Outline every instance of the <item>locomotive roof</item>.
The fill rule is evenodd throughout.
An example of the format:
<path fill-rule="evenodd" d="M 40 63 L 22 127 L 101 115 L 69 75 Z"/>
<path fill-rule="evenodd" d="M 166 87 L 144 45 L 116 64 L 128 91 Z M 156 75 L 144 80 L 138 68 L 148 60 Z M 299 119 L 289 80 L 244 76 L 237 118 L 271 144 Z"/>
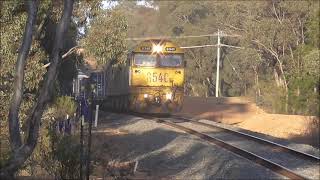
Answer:
<path fill-rule="evenodd" d="M 184 53 L 184 50 L 171 41 L 166 39 L 150 39 L 140 42 L 138 45 L 137 44 L 133 50 L 133 52 L 142 52 L 144 53 L 153 52 L 153 47 L 157 45 L 160 45 L 162 48 L 162 53 Z"/>

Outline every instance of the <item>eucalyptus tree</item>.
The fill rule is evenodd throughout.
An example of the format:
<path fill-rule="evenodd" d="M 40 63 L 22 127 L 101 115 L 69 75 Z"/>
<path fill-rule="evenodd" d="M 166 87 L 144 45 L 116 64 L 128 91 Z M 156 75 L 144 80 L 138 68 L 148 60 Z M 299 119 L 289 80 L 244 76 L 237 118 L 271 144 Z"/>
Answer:
<path fill-rule="evenodd" d="M 57 76 L 57 73 L 61 63 L 61 58 L 63 47 L 63 41 L 67 30 L 69 26 L 73 8 L 74 0 L 64 0 L 64 7 L 60 21 L 56 29 L 53 47 L 49 57 L 50 61 L 50 65 L 45 75 L 44 79 L 37 95 L 36 100 L 32 107 L 31 112 L 27 118 L 27 130 L 23 140 L 21 134 L 19 116 L 19 112 L 21 105 L 22 97 L 24 90 L 25 82 L 24 84 L 25 67 L 28 57 L 33 39 L 39 3 L 40 2 L 35 0 L 33 1 L 26 1 L 28 18 L 26 20 L 26 24 L 21 45 L 18 54 L 16 64 L 16 68 L 13 74 L 14 78 L 13 92 L 10 104 L 8 119 L 11 151 L 8 160 L 2 164 L 0 174 L 2 178 L 12 177 L 18 170 L 32 153 L 37 143 L 39 132 L 41 117 L 52 92 L 54 83 Z M 24 4 L 20 4 L 14 7 L 19 11 L 24 11 L 18 8 L 24 8 Z M 4 15 L 4 16 L 8 15 L 8 19 L 7 23 L 10 23 L 14 17 L 10 17 L 10 13 Z M 11 4 L 1 7 L 9 10 Z M 6 52 L 1 52 L 5 55 L 13 50 L 10 49 Z M 2 80 L 6 78 L 1 77 Z"/>
<path fill-rule="evenodd" d="M 94 58 L 98 65 L 102 66 L 109 63 L 112 61 L 115 61 L 111 63 L 116 63 L 123 62 L 125 58 L 126 53 L 126 44 L 125 39 L 127 36 L 127 22 L 125 17 L 120 11 L 116 10 L 109 10 L 96 16 L 92 21 L 85 37 L 81 39 L 80 43 L 85 49 L 85 56 L 90 58 L 90 57 Z M 111 27 L 107 29 L 106 27 Z"/>
<path fill-rule="evenodd" d="M 231 1 L 227 2 L 201 1 L 192 3 L 182 2 L 162 1 L 155 4 L 159 7 L 160 15 L 159 26 L 163 28 L 160 32 L 178 36 L 214 33 L 219 29 L 231 34 L 239 34 L 239 38 L 223 38 L 225 43 L 243 47 L 243 50 L 235 51 L 224 49 L 222 55 L 222 81 L 227 85 L 224 95 L 244 94 L 245 90 L 254 91 L 265 104 L 273 104 L 273 112 L 302 113 L 302 111 L 292 110 L 296 95 L 299 94 L 300 108 L 307 107 L 304 102 L 317 103 L 319 98 L 313 98 L 318 90 L 318 68 L 319 63 L 317 59 L 319 43 L 319 1 L 255 1 L 248 3 Z M 214 69 L 209 69 L 215 66 L 215 48 L 209 48 L 204 50 L 197 49 L 187 50 L 185 58 L 188 62 L 187 73 L 187 82 L 200 87 L 197 91 L 209 91 L 210 81 L 214 79 Z M 214 44 L 216 39 L 178 39 L 179 44 L 188 45 Z M 193 95 L 203 95 L 207 94 L 198 92 Z M 314 82 L 312 86 L 307 85 L 309 81 Z M 234 93 L 228 94 L 228 90 Z M 305 89 L 309 89 L 308 93 Z"/>

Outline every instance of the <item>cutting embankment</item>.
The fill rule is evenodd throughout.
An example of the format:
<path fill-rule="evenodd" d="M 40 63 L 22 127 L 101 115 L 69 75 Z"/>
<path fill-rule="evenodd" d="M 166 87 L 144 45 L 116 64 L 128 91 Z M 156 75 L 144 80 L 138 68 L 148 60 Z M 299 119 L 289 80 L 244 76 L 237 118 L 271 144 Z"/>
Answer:
<path fill-rule="evenodd" d="M 193 117 L 197 119 L 208 119 L 213 121 L 236 126 L 247 130 L 272 136 L 277 138 L 281 138 L 300 143 L 306 143 L 314 146 L 319 147 L 319 128 L 320 122 L 318 117 L 310 116 L 293 115 L 271 114 L 265 112 L 255 104 L 244 98 L 240 97 L 218 98 L 185 97 L 184 106 L 182 110 L 179 114 L 186 116 Z"/>

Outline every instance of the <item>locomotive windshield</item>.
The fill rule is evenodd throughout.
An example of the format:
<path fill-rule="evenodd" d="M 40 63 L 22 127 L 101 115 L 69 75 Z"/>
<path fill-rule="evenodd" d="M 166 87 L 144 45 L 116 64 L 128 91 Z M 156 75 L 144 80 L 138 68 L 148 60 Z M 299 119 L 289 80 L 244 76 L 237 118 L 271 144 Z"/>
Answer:
<path fill-rule="evenodd" d="M 135 54 L 134 57 L 134 64 L 138 66 L 147 66 L 151 67 L 155 66 L 166 67 L 181 67 L 182 65 L 182 55 L 178 54 L 163 54 L 159 55 L 143 54 Z M 157 62 L 158 60 L 158 64 Z"/>
<path fill-rule="evenodd" d="M 173 54 L 167 54 L 165 55 L 160 55 L 160 66 L 169 67 L 178 67 L 182 65 L 182 57 L 181 55 Z"/>
<path fill-rule="evenodd" d="M 135 54 L 134 59 L 134 64 L 138 66 L 155 66 L 157 62 L 156 57 L 156 55 L 144 54 Z"/>

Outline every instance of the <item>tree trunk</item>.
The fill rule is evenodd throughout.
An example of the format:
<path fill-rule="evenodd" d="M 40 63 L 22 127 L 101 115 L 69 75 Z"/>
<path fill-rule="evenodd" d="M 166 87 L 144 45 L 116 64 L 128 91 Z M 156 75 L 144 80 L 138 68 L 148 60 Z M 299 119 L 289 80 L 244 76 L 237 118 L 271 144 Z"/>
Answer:
<path fill-rule="evenodd" d="M 245 82 L 245 96 L 247 96 L 247 84 Z"/>
<path fill-rule="evenodd" d="M 258 99 L 259 96 L 260 98 L 261 92 L 260 94 L 259 81 L 257 69 L 257 66 L 252 66 L 253 69 L 255 74 L 255 87 L 256 85 L 255 89 L 256 93 L 255 92 L 256 96 L 256 103 Z"/>
<path fill-rule="evenodd" d="M 259 84 L 259 76 L 257 72 L 256 76 L 256 80 L 258 89 L 258 96 L 260 97 L 261 96 L 261 92 Z"/>
<path fill-rule="evenodd" d="M 274 73 L 274 77 L 277 87 L 280 87 L 281 83 L 280 85 L 280 80 L 278 79 L 280 79 L 277 71 L 275 67 L 274 67 L 273 71 Z"/>
<path fill-rule="evenodd" d="M 289 102 L 288 89 L 288 85 L 285 74 L 284 75 L 283 65 L 279 58 L 277 56 L 277 58 L 279 65 L 281 73 L 283 78 L 286 95 L 285 102 L 285 113 L 288 113 L 288 102 L 289 104 L 288 100 Z"/>
<path fill-rule="evenodd" d="M 52 53 L 50 57 L 51 64 L 49 68 L 42 86 L 39 92 L 36 104 L 34 105 L 30 116 L 28 119 L 29 126 L 28 127 L 28 133 L 27 138 L 25 144 L 21 145 L 13 151 L 7 163 L 1 168 L 0 175 L 1 178 L 12 177 L 24 163 L 33 151 L 36 145 L 39 133 L 39 128 L 42 115 L 53 89 L 53 85 L 57 76 L 57 70 L 60 66 L 61 54 L 63 44 L 64 36 L 69 26 L 72 13 L 74 0 L 65 0 L 63 14 L 58 26 L 57 26 L 54 44 Z M 20 136 L 20 131 L 15 130 Z M 19 109 L 18 106 L 14 108 Z M 33 0 L 32 3 L 36 3 Z"/>
<path fill-rule="evenodd" d="M 20 133 L 19 112 L 20 104 L 21 106 L 24 84 L 23 85 L 24 77 L 24 70 L 27 60 L 29 52 L 31 47 L 33 34 L 33 29 L 36 21 L 38 2 L 34 1 L 27 1 L 28 16 L 25 29 L 23 36 L 23 40 L 20 48 L 16 64 L 16 72 L 14 82 L 13 90 L 13 94 L 10 105 L 8 118 L 9 122 L 9 129 L 10 139 L 11 151 L 15 151 L 21 146 L 22 142 Z"/>

